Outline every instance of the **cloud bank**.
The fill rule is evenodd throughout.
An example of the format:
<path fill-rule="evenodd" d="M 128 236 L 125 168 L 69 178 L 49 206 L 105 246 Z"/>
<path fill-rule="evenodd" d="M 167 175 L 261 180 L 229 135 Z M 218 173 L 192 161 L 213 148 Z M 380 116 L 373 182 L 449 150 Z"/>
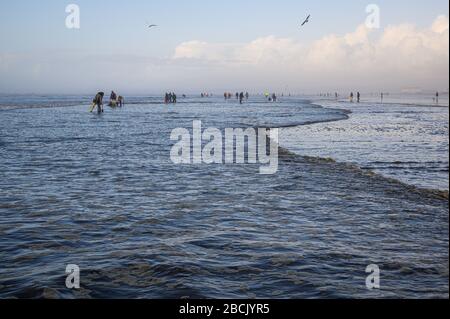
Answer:
<path fill-rule="evenodd" d="M 430 27 L 422 30 L 410 24 L 405 24 L 387 27 L 379 34 L 361 24 L 354 32 L 341 36 L 332 34 L 310 44 L 306 45 L 295 39 L 270 36 L 259 38 L 249 43 L 237 44 L 226 44 L 191 41 L 180 44 L 176 49 L 173 58 L 189 61 L 194 65 L 200 61 L 208 62 L 210 66 L 220 67 L 224 77 L 235 77 L 236 81 L 249 85 L 261 81 L 281 89 L 280 82 L 295 89 L 304 89 L 314 90 L 338 88 L 362 87 L 367 90 L 388 89 L 400 89 L 404 87 L 414 87 L 448 89 L 449 48 L 449 19 L 445 16 L 439 16 Z"/>
<path fill-rule="evenodd" d="M 280 90 L 295 92 L 311 92 L 343 90 L 377 91 L 382 90 L 391 91 L 414 87 L 426 90 L 449 90 L 449 20 L 447 16 L 439 16 L 429 27 L 421 29 L 411 24 L 393 25 L 381 30 L 371 30 L 362 25 L 352 32 L 344 35 L 331 34 L 311 43 L 304 43 L 299 39 L 268 36 L 258 38 L 248 43 L 211 43 L 197 40 L 181 43 L 174 50 L 173 55 L 165 58 L 155 58 L 140 54 L 130 53 L 66 52 L 0 53 L 0 90 L 21 93 L 40 92 L 55 93 L 88 92 L 113 88 L 130 93 L 141 92 L 154 93 L 166 90 L 175 90 L 179 92 L 197 92 L 205 90 L 228 90 L 243 89 L 251 91 Z"/>

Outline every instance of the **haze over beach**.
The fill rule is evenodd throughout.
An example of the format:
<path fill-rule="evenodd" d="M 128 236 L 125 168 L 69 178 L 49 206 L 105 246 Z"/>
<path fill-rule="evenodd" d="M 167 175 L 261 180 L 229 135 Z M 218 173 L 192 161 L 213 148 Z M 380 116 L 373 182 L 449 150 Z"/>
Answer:
<path fill-rule="evenodd" d="M 449 261 L 449 20 L 448 1 L 329 0 L 165 1 L 19 1 L 0 2 L 0 262 L 0 299 L 268 299 L 266 306 L 245 308 L 249 315 L 264 315 L 274 299 L 449 299 Z M 178 314 L 189 312 L 187 307 L 174 310 Z"/>
<path fill-rule="evenodd" d="M 251 0 L 244 3 L 238 1 L 210 3 L 206 1 L 134 1 L 132 5 L 126 5 L 121 1 L 76 1 L 80 8 L 80 29 L 67 29 L 64 24 L 66 3 L 46 0 L 41 2 L 17 1 L 2 4 L 0 35 L 3 41 L 0 45 L 0 92 L 5 93 L 89 93 L 104 87 L 118 87 L 129 94 L 149 94 L 169 89 L 191 93 L 207 90 L 220 92 L 244 87 L 253 92 L 268 90 L 314 93 L 323 91 L 348 90 L 355 87 L 364 92 L 382 91 L 397 92 L 407 89 L 430 91 L 448 91 L 449 43 L 448 3 L 442 0 L 422 1 L 379 1 L 380 13 L 380 29 L 370 29 L 365 25 L 367 1 L 301 1 L 285 0 L 280 2 Z M 306 14 L 312 14 L 311 23 L 299 27 Z M 148 29 L 147 23 L 159 24 L 158 28 Z"/>

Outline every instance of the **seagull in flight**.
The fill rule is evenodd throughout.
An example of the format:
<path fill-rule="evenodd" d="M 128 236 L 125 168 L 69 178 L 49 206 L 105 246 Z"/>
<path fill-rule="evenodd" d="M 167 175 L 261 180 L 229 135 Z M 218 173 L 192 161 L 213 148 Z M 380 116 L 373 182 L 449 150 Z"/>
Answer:
<path fill-rule="evenodd" d="M 307 23 L 308 23 L 311 16 L 312 15 L 308 15 L 308 16 L 305 20 L 301 25 L 302 26 L 303 26 Z"/>
<path fill-rule="evenodd" d="M 159 26 L 155 24 L 150 24 L 149 20 L 145 20 L 145 22 L 148 28 L 150 29 Z"/>

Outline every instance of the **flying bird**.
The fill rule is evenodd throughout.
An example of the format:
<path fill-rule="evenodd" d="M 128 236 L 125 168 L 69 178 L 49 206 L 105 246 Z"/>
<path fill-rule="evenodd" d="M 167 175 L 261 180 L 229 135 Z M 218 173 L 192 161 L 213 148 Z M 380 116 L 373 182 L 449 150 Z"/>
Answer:
<path fill-rule="evenodd" d="M 303 26 L 307 23 L 308 23 L 311 16 L 312 15 L 308 15 L 308 16 L 305 20 L 301 25 L 302 26 Z"/>
<path fill-rule="evenodd" d="M 151 28 L 156 27 L 159 25 L 152 24 L 147 27 Z"/>

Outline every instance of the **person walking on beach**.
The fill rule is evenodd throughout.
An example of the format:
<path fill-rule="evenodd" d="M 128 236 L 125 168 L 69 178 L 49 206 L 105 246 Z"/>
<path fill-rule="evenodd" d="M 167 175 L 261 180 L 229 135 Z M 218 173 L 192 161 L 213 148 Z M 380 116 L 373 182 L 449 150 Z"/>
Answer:
<path fill-rule="evenodd" d="M 384 98 L 384 94 L 382 91 L 381 96 L 381 103 L 383 103 Z"/>
<path fill-rule="evenodd" d="M 354 95 L 352 91 L 350 94 L 350 102 L 353 103 L 354 99 Z"/>
<path fill-rule="evenodd" d="M 97 107 L 98 114 L 104 112 L 103 107 L 103 102 L 104 92 L 98 92 L 94 98 L 93 100 L 93 104 L 90 112 L 94 112 L 93 111 L 96 105 Z"/>
<path fill-rule="evenodd" d="M 357 103 L 360 103 L 361 96 L 360 92 L 357 92 Z"/>
<path fill-rule="evenodd" d="M 177 103 L 177 95 L 174 93 L 172 93 L 172 103 L 175 104 Z"/>
<path fill-rule="evenodd" d="M 277 101 L 277 97 L 275 93 L 273 93 L 272 97 L 272 101 L 275 102 Z"/>
<path fill-rule="evenodd" d="M 242 91 L 239 95 L 239 100 L 240 104 L 243 104 L 244 97 L 244 93 Z"/>
<path fill-rule="evenodd" d="M 166 92 L 165 94 L 164 103 L 167 104 L 169 103 L 169 94 Z"/>
<path fill-rule="evenodd" d="M 439 92 L 436 92 L 436 104 L 439 104 Z"/>
<path fill-rule="evenodd" d="M 119 107 L 123 107 L 124 105 L 124 100 L 123 96 L 119 96 L 118 99 L 118 103 Z"/>
<path fill-rule="evenodd" d="M 247 91 L 245 95 L 247 102 L 249 98 L 249 94 Z"/>

